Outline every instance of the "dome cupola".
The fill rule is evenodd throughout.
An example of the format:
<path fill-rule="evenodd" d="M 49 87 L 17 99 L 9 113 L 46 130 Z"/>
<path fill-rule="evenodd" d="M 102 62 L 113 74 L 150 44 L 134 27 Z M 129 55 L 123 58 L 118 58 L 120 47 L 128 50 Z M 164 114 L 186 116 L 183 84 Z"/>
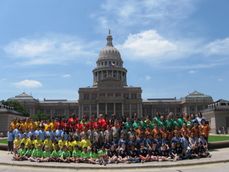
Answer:
<path fill-rule="evenodd" d="M 114 47 L 112 41 L 113 39 L 109 29 L 109 33 L 106 39 L 107 41 L 107 43 L 105 47 L 100 50 L 99 57 L 96 63 L 97 65 L 95 69 L 93 71 L 93 85 L 96 86 L 99 84 L 106 85 L 114 85 L 114 83 L 117 83 L 117 85 L 124 86 L 128 85 L 127 84 L 126 77 L 127 70 L 123 67 L 123 63 L 120 52 Z"/>
<path fill-rule="evenodd" d="M 102 65 L 103 64 L 104 64 L 103 67 L 106 63 L 109 67 L 109 65 L 114 64 L 118 66 L 122 66 L 123 63 L 120 53 L 117 48 L 114 47 L 112 41 L 113 40 L 112 36 L 110 32 L 110 31 L 109 29 L 109 33 L 106 39 L 107 39 L 107 42 L 106 47 L 105 47 L 100 50 L 99 57 L 97 61 L 97 65 L 98 67 Z"/>

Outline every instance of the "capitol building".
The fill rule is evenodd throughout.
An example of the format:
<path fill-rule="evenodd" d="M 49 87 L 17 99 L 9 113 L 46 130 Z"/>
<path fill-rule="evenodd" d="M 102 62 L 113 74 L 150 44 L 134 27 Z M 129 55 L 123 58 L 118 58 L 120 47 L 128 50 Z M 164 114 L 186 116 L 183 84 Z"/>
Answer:
<path fill-rule="evenodd" d="M 207 109 L 208 105 L 213 103 L 213 100 L 211 96 L 195 91 L 181 98 L 154 98 L 142 99 L 142 91 L 141 87 L 128 86 L 127 73 L 127 69 L 126 69 L 120 53 L 114 46 L 112 40 L 112 35 L 109 33 L 106 39 L 107 42 L 105 47 L 100 50 L 98 58 L 96 62 L 96 66 L 93 70 L 93 82 L 91 87 L 83 87 L 78 89 L 79 99 L 72 101 L 64 99 L 49 99 L 39 100 L 24 92 L 21 94 L 7 100 L 15 100 L 21 103 L 31 115 L 37 113 L 41 113 L 45 115 L 59 116 L 61 115 L 65 116 L 76 115 L 80 117 L 84 115 L 91 116 L 98 116 L 99 114 L 110 115 L 114 115 L 118 117 L 125 116 L 133 117 L 135 115 L 140 117 L 146 115 L 155 115 L 156 113 L 167 114 L 170 112 L 177 114 L 186 113 L 197 113 L 206 109 Z"/>

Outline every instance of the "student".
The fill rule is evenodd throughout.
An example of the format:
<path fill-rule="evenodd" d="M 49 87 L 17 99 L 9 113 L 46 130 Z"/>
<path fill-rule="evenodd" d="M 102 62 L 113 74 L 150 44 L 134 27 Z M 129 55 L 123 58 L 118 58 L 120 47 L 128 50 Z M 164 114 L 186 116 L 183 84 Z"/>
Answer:
<path fill-rule="evenodd" d="M 150 161 L 158 161 L 159 151 L 157 144 L 158 143 L 154 140 L 153 140 L 151 145 L 151 149 L 149 149 Z"/>
<path fill-rule="evenodd" d="M 192 132 L 189 138 L 189 142 L 191 150 L 191 157 L 194 158 L 198 158 L 198 138 L 194 136 L 194 132 L 193 134 Z"/>
<path fill-rule="evenodd" d="M 59 155 L 60 157 L 59 158 L 60 162 L 70 162 L 70 160 L 71 154 L 66 145 L 65 144 L 61 150 L 60 148 Z"/>
<path fill-rule="evenodd" d="M 111 145 L 110 149 L 108 149 L 107 154 L 109 157 L 109 163 L 118 163 L 118 155 L 117 151 L 115 147 L 115 145 Z"/>
<path fill-rule="evenodd" d="M 51 155 L 50 147 L 46 145 L 45 144 L 44 151 L 42 153 L 42 157 L 39 162 L 49 162 Z"/>
<path fill-rule="evenodd" d="M 79 162 L 80 154 L 81 156 L 81 151 L 80 147 L 76 144 L 77 145 L 74 145 L 72 153 L 72 157 L 70 158 L 71 162 Z"/>
<path fill-rule="evenodd" d="M 141 159 L 139 157 L 139 151 L 134 147 L 136 146 L 132 145 L 131 144 L 130 149 L 128 149 L 127 153 L 128 157 L 127 155 L 128 159 L 128 163 L 137 163 L 141 161 Z"/>
<path fill-rule="evenodd" d="M 98 150 L 99 162 L 101 166 L 103 164 L 105 167 L 107 165 L 109 158 L 107 154 L 107 151 L 103 145 L 99 151 Z"/>
<path fill-rule="evenodd" d="M 14 138 L 13 129 L 11 128 L 9 128 L 9 131 L 7 133 L 8 149 L 8 150 L 12 155 L 13 153 L 13 144 Z"/>
<path fill-rule="evenodd" d="M 146 162 L 150 161 L 150 156 L 147 149 L 144 144 L 145 143 L 141 143 L 139 151 L 139 155 L 141 162 Z"/>
<path fill-rule="evenodd" d="M 92 148 L 89 153 L 89 155 L 88 162 L 92 164 L 97 164 L 98 163 L 98 159 L 99 157 L 98 152 L 96 147 L 92 147 Z"/>
<path fill-rule="evenodd" d="M 87 159 L 88 158 L 90 157 L 90 153 L 88 151 L 87 147 L 83 147 L 80 155 L 79 162 L 83 163 L 87 163 L 88 162 Z"/>
<path fill-rule="evenodd" d="M 21 140 L 19 135 L 17 135 L 13 142 L 13 146 L 14 154 L 16 153 L 20 146 Z"/>
<path fill-rule="evenodd" d="M 20 147 L 13 157 L 13 160 L 20 161 L 25 160 L 24 156 L 26 152 L 25 145 L 24 143 L 21 143 Z"/>
<path fill-rule="evenodd" d="M 172 142 L 171 144 L 171 148 L 169 154 L 170 154 L 170 158 L 174 161 L 180 160 L 178 159 L 180 158 L 177 151 L 176 142 Z"/>
<path fill-rule="evenodd" d="M 27 159 L 30 160 L 32 162 L 39 162 L 41 160 L 43 153 L 42 149 L 42 145 L 39 145 L 38 148 L 33 149 L 32 153 L 30 158 Z"/>
<path fill-rule="evenodd" d="M 32 143 L 26 150 L 25 155 L 24 153 L 24 158 L 27 160 L 31 157 L 33 149 L 34 149 L 34 145 Z"/>
<path fill-rule="evenodd" d="M 54 144 L 53 149 L 51 153 L 49 161 L 54 162 L 58 162 L 59 160 L 59 156 L 60 158 L 59 153 L 59 148 L 58 144 Z"/>
<path fill-rule="evenodd" d="M 127 155 L 127 151 L 126 146 L 127 145 L 123 144 L 121 146 L 116 149 L 117 153 L 117 161 L 118 163 L 127 162 L 127 158 L 128 160 Z M 133 144 L 128 144 L 128 146 L 132 145 Z"/>
<path fill-rule="evenodd" d="M 169 156 L 169 146 L 165 143 L 163 143 L 160 149 L 160 156 L 158 157 L 158 161 L 168 161 L 170 159 Z"/>

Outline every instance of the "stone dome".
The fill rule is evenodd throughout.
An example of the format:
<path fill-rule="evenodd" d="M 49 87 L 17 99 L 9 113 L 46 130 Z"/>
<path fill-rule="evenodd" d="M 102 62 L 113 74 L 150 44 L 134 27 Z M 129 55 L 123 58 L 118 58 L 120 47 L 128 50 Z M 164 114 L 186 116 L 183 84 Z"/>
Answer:
<path fill-rule="evenodd" d="M 119 61 L 122 62 L 121 56 L 119 51 L 117 51 L 119 50 L 115 48 L 112 43 L 112 39 L 113 39 L 111 34 L 109 32 L 109 35 L 107 37 L 107 43 L 106 47 L 102 48 L 100 51 L 98 61 L 111 60 Z"/>

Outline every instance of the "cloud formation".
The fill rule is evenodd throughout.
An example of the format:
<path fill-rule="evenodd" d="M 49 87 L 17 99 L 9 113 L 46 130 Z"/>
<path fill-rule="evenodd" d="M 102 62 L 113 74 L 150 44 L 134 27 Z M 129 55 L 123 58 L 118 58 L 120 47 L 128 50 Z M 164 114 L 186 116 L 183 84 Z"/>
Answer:
<path fill-rule="evenodd" d="M 73 36 L 63 35 L 59 35 L 44 35 L 39 37 L 29 38 L 21 38 L 13 41 L 7 44 L 4 48 L 6 55 L 16 60 L 20 63 L 27 65 L 32 65 L 53 64 L 60 64 L 65 63 L 71 61 L 83 61 L 86 59 L 95 57 L 96 55 L 92 50 L 96 43 L 95 42 L 87 43 Z"/>
<path fill-rule="evenodd" d="M 15 86 L 18 88 L 38 88 L 42 87 L 42 83 L 40 81 L 34 80 L 30 80 L 26 79 L 15 83 Z"/>
<path fill-rule="evenodd" d="M 162 66 L 162 64 L 173 64 L 167 67 L 177 66 L 180 62 L 182 64 L 179 68 L 186 68 L 193 69 L 214 67 L 215 66 L 224 64 L 229 62 L 225 57 L 229 55 L 229 38 L 225 38 L 220 40 L 214 40 L 210 42 L 207 42 L 203 40 L 193 39 L 175 39 L 167 38 L 163 36 L 153 29 L 149 29 L 135 34 L 130 34 L 124 42 L 118 46 L 128 60 L 135 60 L 143 62 L 149 63 L 155 66 Z M 192 63 L 189 61 L 192 60 Z M 213 57 L 217 56 L 217 58 Z"/>
<path fill-rule="evenodd" d="M 125 29 L 135 26 L 135 28 L 139 28 L 139 26 L 150 26 L 154 25 L 156 27 L 160 27 L 166 24 L 167 26 L 177 24 L 178 22 L 183 20 L 190 16 L 195 10 L 195 5 L 199 0 L 178 0 L 174 1 L 164 0 L 140 0 L 142 1 L 136 0 L 127 0 L 123 1 L 117 0 L 106 0 L 101 6 L 101 8 L 92 16 L 98 21 L 100 29 L 105 30 L 111 28 L 119 32 L 125 31 Z"/>
<path fill-rule="evenodd" d="M 69 74 L 64 74 L 60 76 L 63 78 L 71 78 L 71 75 Z"/>

